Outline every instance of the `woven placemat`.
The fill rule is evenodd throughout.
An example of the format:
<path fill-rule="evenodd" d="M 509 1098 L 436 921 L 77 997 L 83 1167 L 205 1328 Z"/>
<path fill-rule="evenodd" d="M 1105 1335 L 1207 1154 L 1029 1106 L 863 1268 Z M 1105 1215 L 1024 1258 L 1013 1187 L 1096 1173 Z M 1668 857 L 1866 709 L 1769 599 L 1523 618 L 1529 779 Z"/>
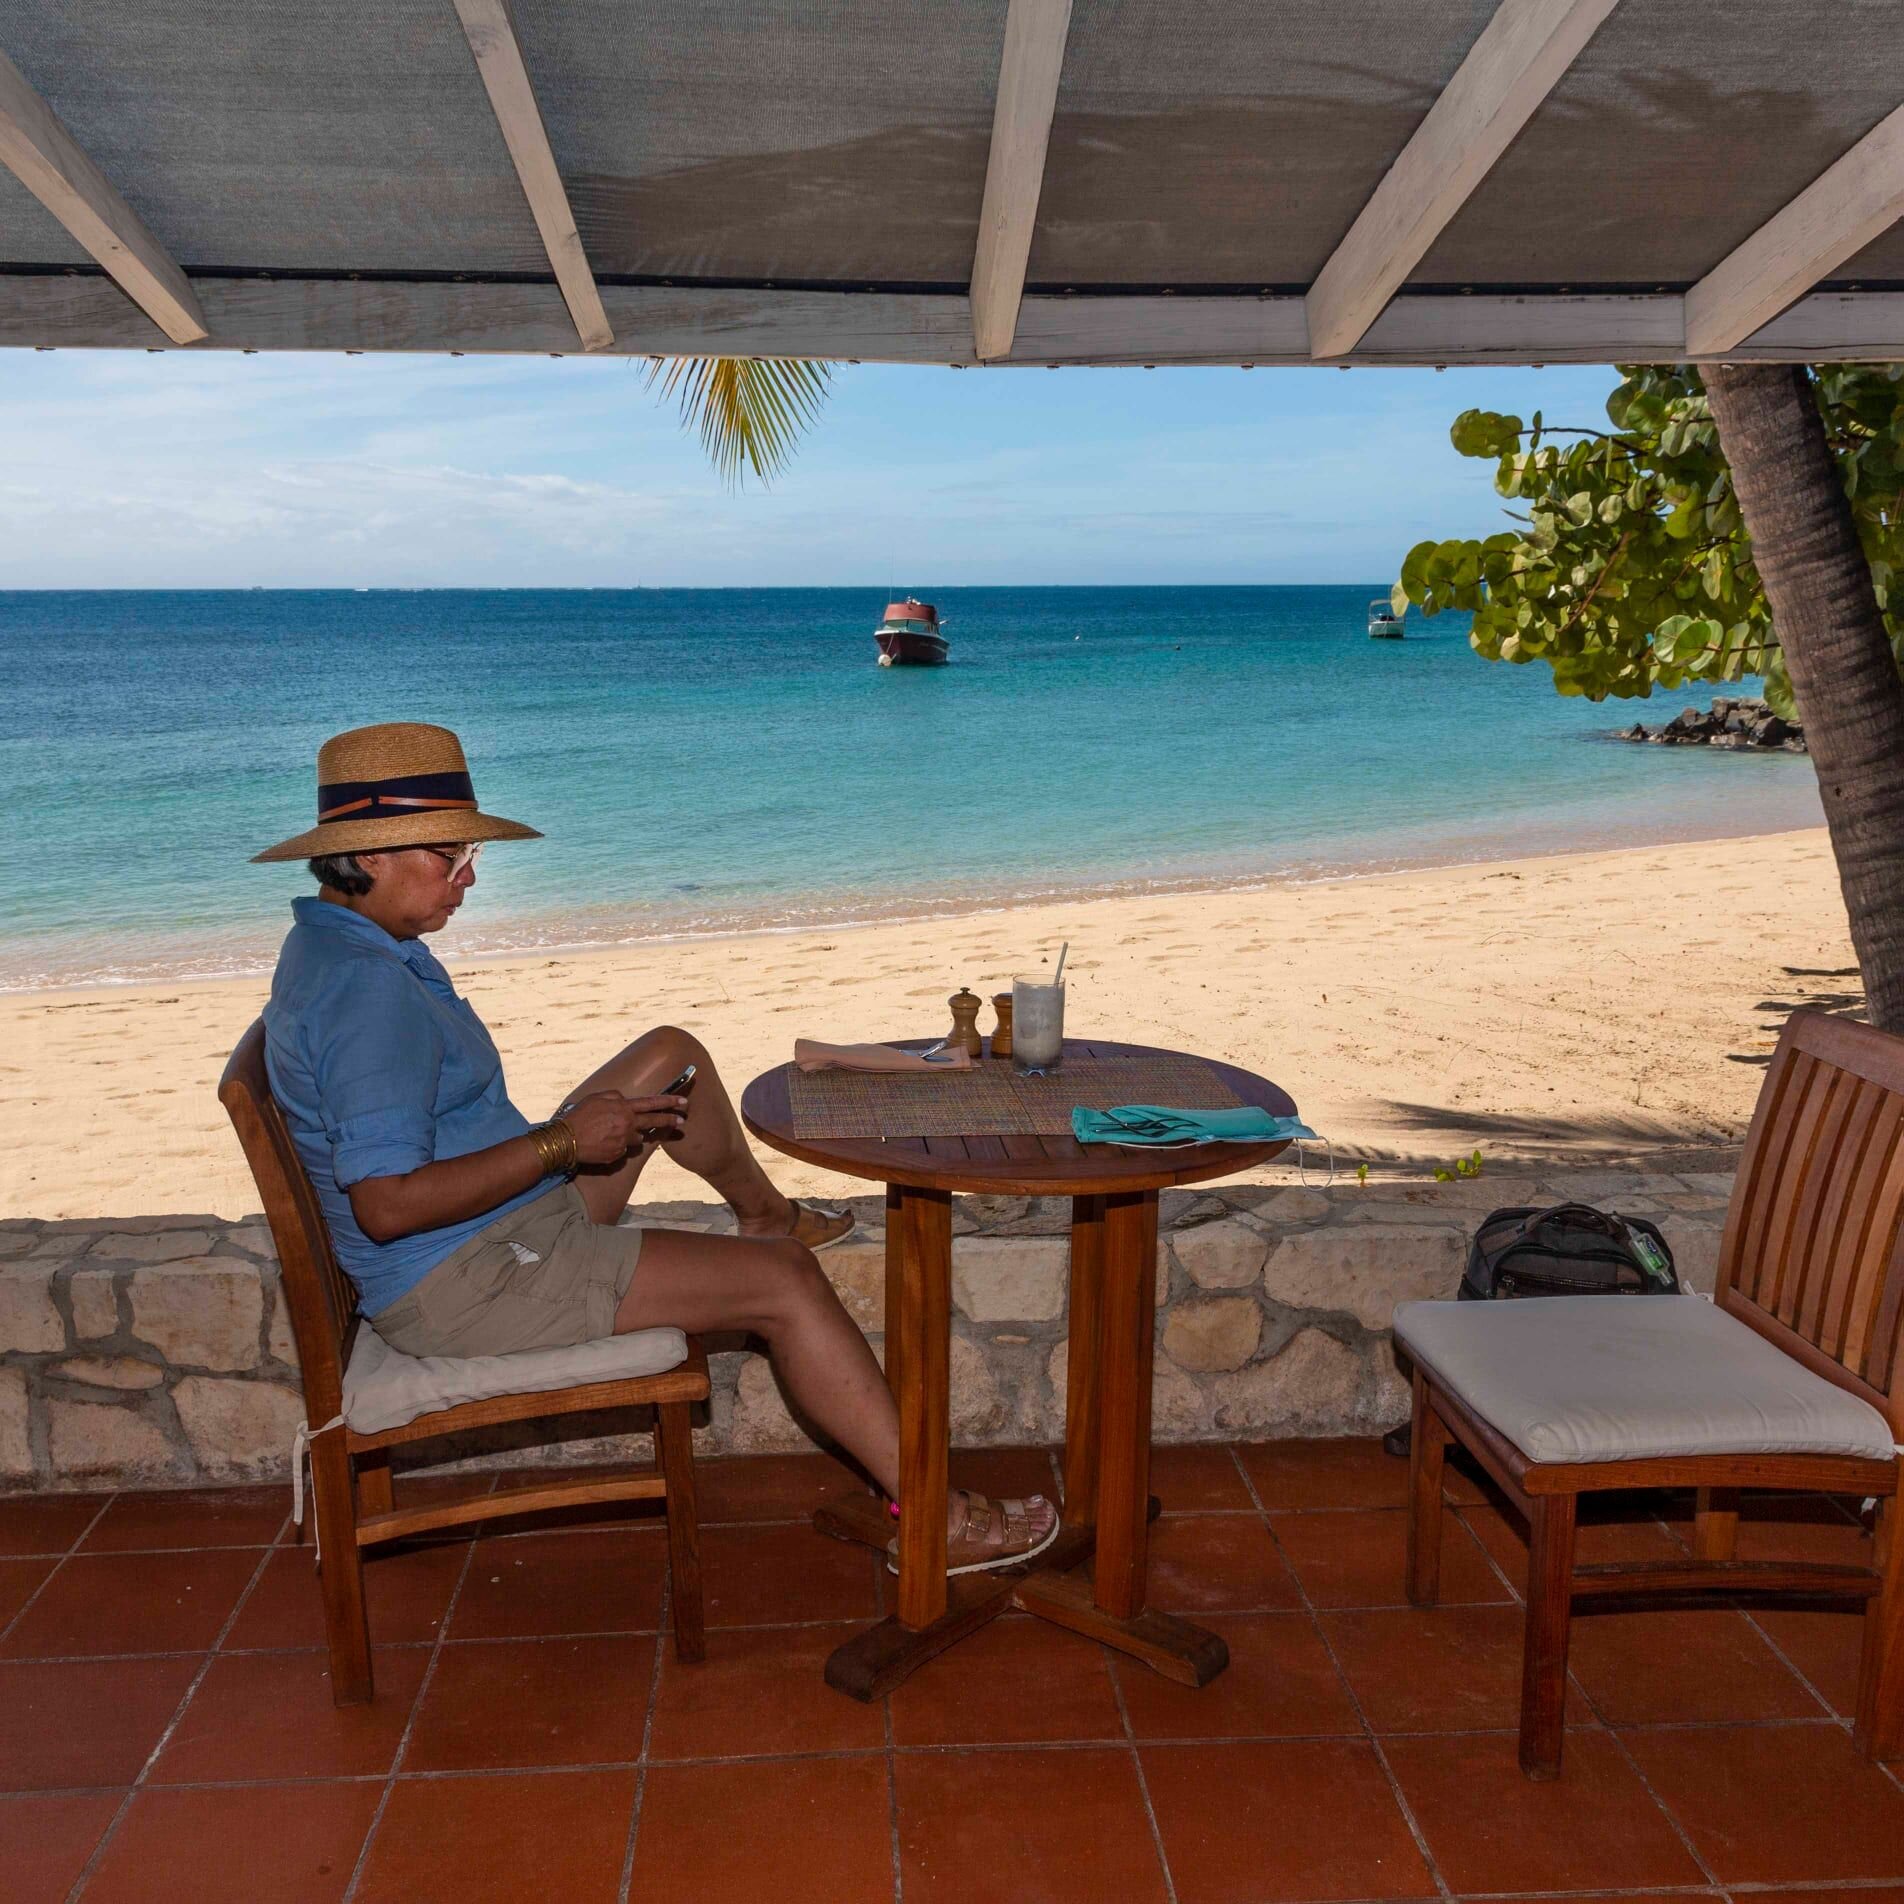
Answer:
<path fill-rule="evenodd" d="M 1188 1108 L 1230 1108 L 1241 1101 L 1205 1060 L 1184 1056 L 1115 1060 L 1068 1055 L 1060 1072 L 1046 1077 L 1017 1077 L 1007 1062 L 986 1059 L 967 1072 L 878 1074 L 831 1070 L 808 1073 L 789 1066 L 792 1135 L 795 1139 L 1070 1135 L 1072 1108 L 1108 1109 L 1136 1102 Z"/>

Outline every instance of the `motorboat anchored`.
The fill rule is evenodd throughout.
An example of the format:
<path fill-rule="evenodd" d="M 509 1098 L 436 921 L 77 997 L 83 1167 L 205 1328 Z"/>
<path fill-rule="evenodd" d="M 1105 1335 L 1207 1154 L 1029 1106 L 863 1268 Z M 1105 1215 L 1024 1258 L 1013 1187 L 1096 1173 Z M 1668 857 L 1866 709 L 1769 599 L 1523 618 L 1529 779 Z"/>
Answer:
<path fill-rule="evenodd" d="M 911 597 L 888 603 L 875 633 L 880 666 L 945 664 L 949 648 L 935 606 Z"/>
<path fill-rule="evenodd" d="M 1369 603 L 1367 633 L 1372 638 L 1404 639 L 1403 618 L 1394 613 L 1389 598 L 1377 598 Z"/>

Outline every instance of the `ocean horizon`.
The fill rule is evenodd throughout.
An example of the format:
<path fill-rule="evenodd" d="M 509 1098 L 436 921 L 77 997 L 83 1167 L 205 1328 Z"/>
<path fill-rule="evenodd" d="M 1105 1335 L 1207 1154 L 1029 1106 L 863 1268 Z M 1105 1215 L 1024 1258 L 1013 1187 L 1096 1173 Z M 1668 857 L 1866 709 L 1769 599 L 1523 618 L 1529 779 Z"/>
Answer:
<path fill-rule="evenodd" d="M 312 823 L 316 745 L 338 729 L 382 719 L 434 720 L 459 731 L 484 808 L 541 827 L 548 839 L 491 849 L 466 912 L 436 942 L 447 954 L 496 954 L 857 923 L 1118 893 L 1211 889 L 1680 839 L 1747 835 L 1821 823 L 1808 759 L 1615 744 L 1611 730 L 1709 701 L 1713 690 L 1597 705 L 1557 696 L 1546 668 L 1486 664 L 1467 647 L 1467 616 L 1410 617 L 1405 641 L 1370 641 L 1366 608 L 1387 586 L 933 588 L 910 584 L 944 616 L 952 661 L 939 669 L 878 669 L 872 636 L 884 589 L 402 589 L 0 592 L 0 650 L 14 688 L 0 708 L 0 768 L 14 813 L 0 857 L 0 990 L 236 976 L 269 969 L 295 894 L 314 890 L 300 866 L 250 866 L 250 855 Z"/>

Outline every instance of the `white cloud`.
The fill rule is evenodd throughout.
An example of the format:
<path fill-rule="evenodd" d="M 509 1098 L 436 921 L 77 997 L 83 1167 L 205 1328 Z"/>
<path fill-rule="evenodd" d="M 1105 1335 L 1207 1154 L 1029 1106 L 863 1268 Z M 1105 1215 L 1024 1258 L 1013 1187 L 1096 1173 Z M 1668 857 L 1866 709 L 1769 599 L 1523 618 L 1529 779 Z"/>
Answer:
<path fill-rule="evenodd" d="M 729 493 L 628 360 L 0 352 L 0 387 L 14 472 L 0 482 L 0 587 L 750 584 L 856 582 L 903 574 L 924 582 L 1361 580 L 1384 575 L 1419 536 L 1493 525 L 1486 470 L 1452 457 L 1446 425 L 1469 402 L 1513 408 L 1512 372 L 1343 378 L 1299 371 L 960 375 L 874 366 L 839 373 L 828 407 L 779 486 Z M 1567 372 L 1568 396 L 1604 387 L 1608 373 Z"/>

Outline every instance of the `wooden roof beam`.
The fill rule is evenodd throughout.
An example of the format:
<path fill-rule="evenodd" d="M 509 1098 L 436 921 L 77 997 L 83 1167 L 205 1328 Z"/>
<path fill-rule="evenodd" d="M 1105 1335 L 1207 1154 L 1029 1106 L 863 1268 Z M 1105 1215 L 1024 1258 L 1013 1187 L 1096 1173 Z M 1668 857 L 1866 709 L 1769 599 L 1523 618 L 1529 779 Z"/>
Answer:
<path fill-rule="evenodd" d="M 970 291 L 976 356 L 983 362 L 1007 357 L 1011 352 L 1023 293 L 1072 8 L 1072 0 L 1010 0 L 996 97 L 994 120 Z"/>
<path fill-rule="evenodd" d="M 198 281 L 212 334 L 198 350 L 561 354 L 575 349 L 573 321 L 554 283 L 245 278 Z M 963 293 L 867 293 L 605 285 L 601 295 L 617 337 L 609 353 L 817 358 L 964 366 L 973 364 L 970 299 Z M 1681 294 L 1490 294 L 1395 297 L 1344 364 L 1380 365 L 1677 363 L 1685 359 Z M 1300 296 L 1073 296 L 1028 294 L 1021 307 L 1012 365 L 1309 365 L 1308 332 Z M 0 275 L 0 350 L 25 347 L 132 350 L 151 343 L 150 321 L 102 273 Z M 1723 356 L 1762 362 L 1904 362 L 1904 292 L 1813 291 Z"/>
<path fill-rule="evenodd" d="M 1332 359 L 1350 352 L 1589 41 L 1618 0 L 1504 0 L 1315 280 L 1305 299 L 1313 358 Z"/>
<path fill-rule="evenodd" d="M 457 12 L 560 289 L 585 350 L 599 350 L 613 344 L 613 336 L 555 159 L 505 0 L 453 0 Z"/>
<path fill-rule="evenodd" d="M 0 52 L 0 160 L 174 343 L 191 344 L 209 335 L 200 304 L 186 276 L 114 186 L 75 141 L 13 63 Z"/>
<path fill-rule="evenodd" d="M 1744 341 L 1904 215 L 1904 107 L 1899 107 L 1694 285 L 1685 295 L 1685 340 L 1688 357 L 1710 357 Z"/>

